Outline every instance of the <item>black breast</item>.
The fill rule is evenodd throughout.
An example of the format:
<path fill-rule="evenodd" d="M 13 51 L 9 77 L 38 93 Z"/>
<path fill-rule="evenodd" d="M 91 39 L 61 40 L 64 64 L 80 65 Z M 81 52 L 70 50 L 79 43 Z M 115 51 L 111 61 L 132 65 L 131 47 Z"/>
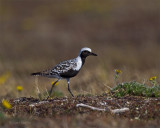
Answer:
<path fill-rule="evenodd" d="M 64 78 L 68 78 L 73 77 L 77 75 L 79 71 L 73 70 L 71 69 L 66 72 L 60 74 L 60 76 Z"/>

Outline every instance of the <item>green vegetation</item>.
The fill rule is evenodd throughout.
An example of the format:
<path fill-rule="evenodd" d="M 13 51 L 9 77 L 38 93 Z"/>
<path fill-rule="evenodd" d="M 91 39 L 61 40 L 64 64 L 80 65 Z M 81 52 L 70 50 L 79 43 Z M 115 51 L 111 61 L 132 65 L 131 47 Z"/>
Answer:
<path fill-rule="evenodd" d="M 160 85 L 157 85 L 152 87 L 148 87 L 148 86 L 144 84 L 140 84 L 140 83 L 133 81 L 135 82 L 127 82 L 118 84 L 116 87 L 112 88 L 111 92 L 112 92 L 115 97 L 120 97 L 128 95 L 140 96 L 151 97 L 159 97 L 160 95 Z"/>
<path fill-rule="evenodd" d="M 0 113 L 0 120 L 4 120 L 5 118 L 4 114 L 1 112 Z"/>
<path fill-rule="evenodd" d="M 51 97 L 63 97 L 64 95 L 61 91 L 55 90 L 53 90 Z"/>

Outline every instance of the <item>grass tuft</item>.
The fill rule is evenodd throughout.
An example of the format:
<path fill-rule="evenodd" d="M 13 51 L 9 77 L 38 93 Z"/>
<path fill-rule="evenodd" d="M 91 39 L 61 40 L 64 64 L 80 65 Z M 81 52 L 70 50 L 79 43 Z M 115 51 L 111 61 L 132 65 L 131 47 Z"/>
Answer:
<path fill-rule="evenodd" d="M 147 85 L 139 83 L 134 81 L 135 82 L 127 82 L 118 84 L 116 87 L 112 88 L 111 93 L 112 91 L 112 94 L 116 97 L 120 97 L 128 95 L 140 96 L 149 97 L 160 97 L 160 85 L 157 85 L 152 87 L 148 87 Z"/>

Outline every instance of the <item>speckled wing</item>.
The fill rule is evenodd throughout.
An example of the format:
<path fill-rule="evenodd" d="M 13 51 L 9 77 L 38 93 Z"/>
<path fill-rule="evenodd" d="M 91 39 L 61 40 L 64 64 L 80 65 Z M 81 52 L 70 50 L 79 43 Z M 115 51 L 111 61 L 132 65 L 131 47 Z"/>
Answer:
<path fill-rule="evenodd" d="M 50 77 L 54 77 L 58 78 L 63 77 L 68 74 L 68 72 L 72 71 L 76 66 L 77 66 L 76 61 L 77 60 L 74 59 L 70 60 L 64 61 L 58 64 L 53 68 L 49 70 L 44 71 L 43 74 L 46 74 L 44 76 Z"/>
<path fill-rule="evenodd" d="M 53 68 L 40 72 L 34 73 L 32 73 L 32 75 L 43 76 L 51 78 L 67 78 L 75 76 L 75 75 L 79 72 L 74 70 L 77 66 L 77 61 L 76 59 L 72 59 L 70 60 L 64 61 L 58 64 Z"/>

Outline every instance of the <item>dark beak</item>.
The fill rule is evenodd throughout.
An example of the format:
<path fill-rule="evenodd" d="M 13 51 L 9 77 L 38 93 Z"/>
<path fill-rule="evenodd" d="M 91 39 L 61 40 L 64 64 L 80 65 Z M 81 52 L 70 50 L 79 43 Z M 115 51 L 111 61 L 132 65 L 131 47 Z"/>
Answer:
<path fill-rule="evenodd" d="M 91 52 L 90 55 L 95 56 L 97 56 L 97 54 Z"/>

